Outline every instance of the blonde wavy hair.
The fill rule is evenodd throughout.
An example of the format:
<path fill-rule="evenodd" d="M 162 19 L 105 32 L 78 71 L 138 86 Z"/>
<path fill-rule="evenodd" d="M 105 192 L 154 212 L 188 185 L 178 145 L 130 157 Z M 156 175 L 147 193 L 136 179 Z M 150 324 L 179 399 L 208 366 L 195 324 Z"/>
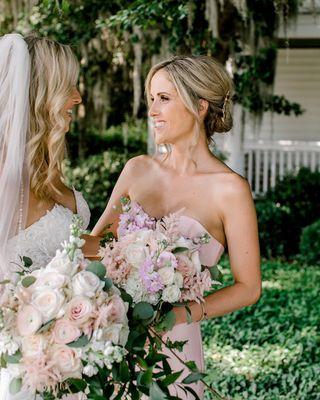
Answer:
<path fill-rule="evenodd" d="M 60 193 L 56 183 L 62 174 L 61 169 L 61 164 L 65 156 L 65 150 L 66 121 L 63 116 L 62 111 L 77 84 L 79 72 L 79 64 L 70 47 L 45 38 L 41 38 L 33 35 L 25 38 L 30 55 L 31 73 L 29 97 L 30 101 L 30 113 L 28 135 L 28 159 L 30 179 L 30 189 L 38 199 L 47 199 L 54 197 L 54 193 Z"/>
<path fill-rule="evenodd" d="M 210 56 L 197 56 L 191 55 L 189 56 L 175 56 L 167 60 L 161 62 L 153 66 L 148 73 L 145 84 L 145 93 L 150 107 L 150 93 L 151 81 L 154 75 L 160 70 L 165 70 L 168 74 L 171 81 L 174 85 L 180 98 L 185 106 L 193 115 L 198 125 L 196 134 L 200 135 L 200 120 L 199 115 L 200 99 L 205 99 L 208 103 L 208 109 L 204 121 L 204 126 L 208 144 L 212 139 L 214 132 L 227 132 L 231 129 L 233 124 L 232 111 L 232 98 L 234 89 L 232 80 L 222 65 Z"/>

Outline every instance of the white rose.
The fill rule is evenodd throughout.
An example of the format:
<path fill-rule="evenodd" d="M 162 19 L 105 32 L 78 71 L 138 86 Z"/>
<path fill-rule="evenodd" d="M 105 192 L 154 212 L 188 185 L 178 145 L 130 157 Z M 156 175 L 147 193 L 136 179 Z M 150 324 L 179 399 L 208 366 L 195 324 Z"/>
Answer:
<path fill-rule="evenodd" d="M 72 284 L 73 292 L 75 296 L 85 296 L 90 298 L 95 297 L 96 293 L 102 289 L 104 284 L 97 275 L 89 271 L 83 270 L 75 275 L 72 279 Z"/>
<path fill-rule="evenodd" d="M 196 271 L 199 272 L 201 272 L 201 263 L 199 255 L 199 252 L 197 251 L 193 251 L 195 252 L 192 252 L 191 256 L 192 262 L 194 266 Z"/>
<path fill-rule="evenodd" d="M 126 261 L 134 267 L 138 269 L 144 261 L 146 256 L 145 251 L 143 244 L 133 243 L 129 245 L 128 245 L 124 253 Z"/>
<path fill-rule="evenodd" d="M 76 273 L 78 266 L 78 264 L 71 261 L 70 260 L 65 250 L 61 251 L 57 250 L 55 256 L 47 266 L 46 269 L 47 270 L 55 271 L 68 276 L 72 276 Z"/>
<path fill-rule="evenodd" d="M 46 347 L 47 343 L 43 335 L 39 335 L 36 334 L 25 337 L 22 338 L 22 350 L 23 356 L 30 357 L 36 357 L 42 354 Z"/>
<path fill-rule="evenodd" d="M 45 269 L 40 269 L 33 272 L 32 275 L 36 277 L 37 280 L 35 282 L 32 287 L 33 289 L 37 290 L 41 290 L 49 288 L 52 289 L 59 289 L 63 287 L 67 284 L 69 280 L 67 276 L 56 271 L 53 271 Z"/>
<path fill-rule="evenodd" d="M 43 318 L 43 323 L 45 323 L 52 319 L 61 315 L 62 311 L 62 307 L 65 301 L 65 297 L 59 289 L 52 289 L 49 288 L 36 292 L 32 294 L 31 303 L 41 314 Z"/>
<path fill-rule="evenodd" d="M 83 374 L 88 376 L 91 377 L 94 375 L 96 375 L 98 372 L 98 368 L 95 366 L 91 364 L 87 364 L 84 368 L 83 370 Z"/>
<path fill-rule="evenodd" d="M 174 275 L 173 283 L 180 288 L 184 287 L 183 286 L 183 277 L 181 273 L 179 272 L 175 272 Z"/>
<path fill-rule="evenodd" d="M 167 286 L 172 284 L 174 280 L 174 275 L 175 273 L 173 268 L 169 267 L 163 267 L 158 270 L 158 273 L 160 276 L 163 284 Z"/>
<path fill-rule="evenodd" d="M 53 345 L 51 349 L 51 362 L 61 373 L 63 379 L 70 378 L 81 378 L 82 364 L 80 359 L 77 354 L 76 349 L 74 349 L 65 345 L 57 344 L 59 345 Z"/>
<path fill-rule="evenodd" d="M 175 285 L 172 285 L 167 287 L 163 290 L 162 297 L 163 301 L 165 301 L 171 303 L 177 302 L 179 300 L 181 292 L 180 291 L 179 287 Z"/>
<path fill-rule="evenodd" d="M 121 331 L 123 326 L 122 324 L 112 324 L 107 327 L 103 329 L 103 334 L 102 336 L 103 340 L 113 342 L 111 343 L 118 344 L 120 340 Z"/>

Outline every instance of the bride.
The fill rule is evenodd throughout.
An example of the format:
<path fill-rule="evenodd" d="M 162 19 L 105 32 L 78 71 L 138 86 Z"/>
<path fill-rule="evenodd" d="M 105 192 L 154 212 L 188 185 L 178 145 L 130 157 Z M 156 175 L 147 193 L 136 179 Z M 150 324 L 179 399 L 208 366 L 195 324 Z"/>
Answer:
<path fill-rule="evenodd" d="M 69 237 L 69 227 L 73 214 L 77 213 L 82 216 L 84 230 L 88 226 L 90 215 L 88 206 L 81 194 L 74 189 L 71 190 L 62 183 L 61 163 L 65 152 L 65 135 L 69 131 L 73 107 L 81 102 L 81 97 L 76 87 L 79 70 L 78 62 L 69 47 L 45 38 L 31 36 L 24 38 L 18 34 L 8 34 L 0 38 L 0 218 L 1 223 L 0 236 L 0 269 L 1 279 L 13 278 L 21 263 L 20 256 L 28 256 L 33 260 L 32 269 L 44 267 L 55 254 L 61 243 Z M 34 400 L 35 396 L 25 392 L 11 395 L 8 387 L 11 379 L 10 368 L 1 370 L 0 393 L 0 400 Z"/>
<path fill-rule="evenodd" d="M 146 90 L 149 106 L 149 115 L 153 121 L 156 145 L 165 144 L 168 151 L 163 155 L 157 153 L 155 157 L 141 156 L 131 159 L 126 165 L 115 187 L 106 209 L 92 232 L 93 235 L 100 235 L 107 224 L 112 224 L 111 229 L 116 234 L 119 218 L 119 204 L 121 196 L 127 196 L 133 201 L 139 203 L 146 213 L 157 219 L 182 209 L 179 228 L 182 234 L 191 238 L 205 232 L 209 233 L 211 239 L 200 252 L 202 265 L 210 266 L 217 263 L 227 245 L 234 280 L 233 284 L 207 296 L 203 304 L 193 303 L 189 304 L 192 314 L 193 324 L 187 324 L 185 310 L 179 306 L 174 309 L 176 316 L 176 326 L 166 335 L 172 340 L 189 340 L 181 355 L 186 360 L 195 360 L 200 370 L 204 369 L 204 362 L 199 321 L 220 316 L 254 303 L 259 299 L 261 291 L 260 258 L 256 215 L 248 182 L 229 168 L 212 154 L 208 146 L 214 132 L 228 132 L 232 126 L 231 106 L 232 82 L 222 66 L 210 57 L 203 56 L 175 57 L 153 67 L 149 73 L 146 82 Z M 182 365 L 168 354 L 173 369 L 177 371 L 183 369 Z M 173 394 L 182 399 L 190 398 L 178 388 L 173 388 Z M 203 399 L 203 388 L 200 383 L 193 386 L 199 397 Z"/>

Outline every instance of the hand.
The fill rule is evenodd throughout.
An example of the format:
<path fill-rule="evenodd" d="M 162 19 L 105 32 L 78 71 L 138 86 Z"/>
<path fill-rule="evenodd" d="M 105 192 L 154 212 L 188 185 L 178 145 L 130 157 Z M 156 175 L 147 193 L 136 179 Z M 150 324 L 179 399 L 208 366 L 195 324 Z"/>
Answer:
<path fill-rule="evenodd" d="M 98 252 L 100 247 L 100 243 L 101 237 L 84 234 L 81 238 L 85 240 L 86 242 L 82 248 L 85 258 L 92 259 L 100 259 L 99 255 L 98 257 Z"/>

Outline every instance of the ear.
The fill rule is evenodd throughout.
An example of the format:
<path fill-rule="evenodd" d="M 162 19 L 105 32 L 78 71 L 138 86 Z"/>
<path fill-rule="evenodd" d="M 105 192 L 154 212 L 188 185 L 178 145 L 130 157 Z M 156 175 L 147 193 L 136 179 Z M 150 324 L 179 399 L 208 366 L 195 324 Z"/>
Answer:
<path fill-rule="evenodd" d="M 208 101 L 203 99 L 199 99 L 199 113 L 200 117 L 203 117 L 204 118 L 208 110 L 209 105 Z"/>

